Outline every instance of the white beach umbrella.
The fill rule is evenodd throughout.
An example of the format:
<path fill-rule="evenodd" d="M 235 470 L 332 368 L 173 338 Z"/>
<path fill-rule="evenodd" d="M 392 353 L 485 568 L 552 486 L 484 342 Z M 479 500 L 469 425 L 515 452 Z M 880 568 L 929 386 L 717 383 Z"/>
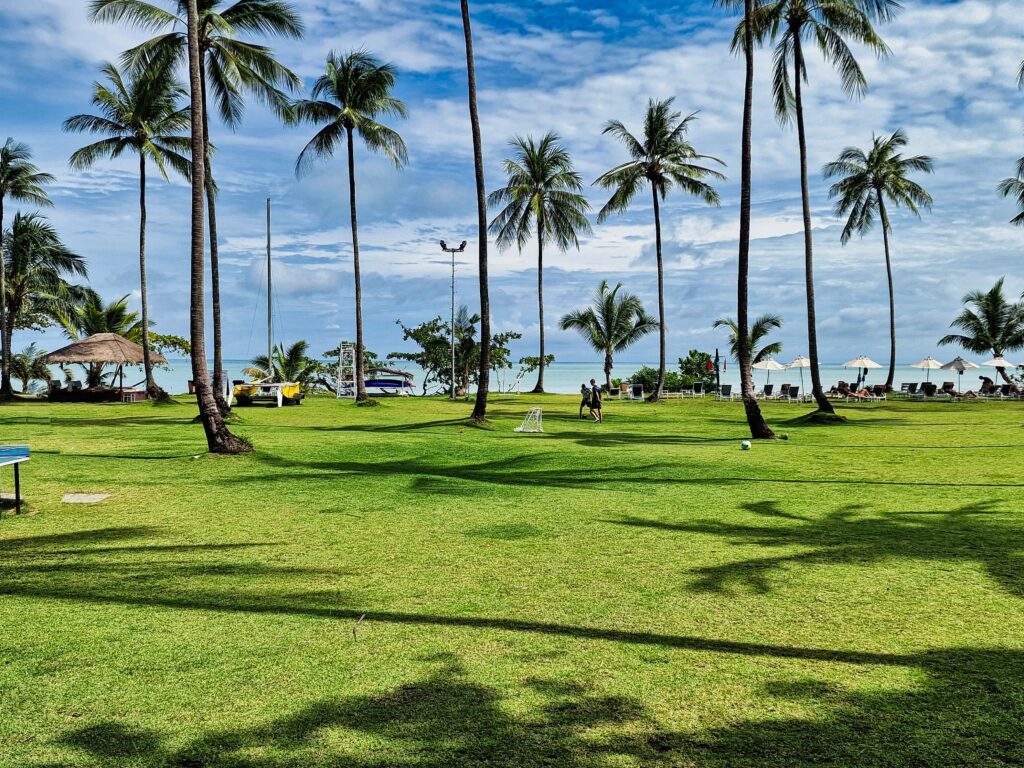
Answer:
<path fill-rule="evenodd" d="M 857 385 L 859 386 L 861 382 L 861 375 L 860 371 L 864 369 L 877 369 L 883 366 L 866 356 L 861 355 L 845 363 L 843 368 L 854 368 L 858 369 L 858 378 Z M 866 381 L 866 372 L 863 377 Z"/>
<path fill-rule="evenodd" d="M 1010 362 L 1001 356 L 985 362 L 982 365 L 990 367 L 1003 368 L 1017 368 L 1016 364 Z"/>
<path fill-rule="evenodd" d="M 958 374 L 958 391 L 962 391 L 962 375 L 965 370 L 978 369 L 980 366 L 959 356 L 957 358 L 941 366 L 941 369 L 956 371 Z"/>
<path fill-rule="evenodd" d="M 771 358 L 768 359 L 752 364 L 752 368 L 760 370 L 764 370 L 768 371 L 767 382 L 770 382 L 770 376 L 772 371 L 786 370 L 786 366 L 782 365 Z"/>
<path fill-rule="evenodd" d="M 940 369 L 943 367 L 941 362 L 930 356 L 928 356 L 910 365 L 910 367 L 926 370 L 926 381 L 930 381 L 930 370 L 936 369 Z"/>
<path fill-rule="evenodd" d="M 785 367 L 791 369 L 796 368 L 800 369 L 801 383 L 801 391 L 805 390 L 804 389 L 803 368 L 811 368 L 811 362 L 806 356 L 800 355 Z"/>

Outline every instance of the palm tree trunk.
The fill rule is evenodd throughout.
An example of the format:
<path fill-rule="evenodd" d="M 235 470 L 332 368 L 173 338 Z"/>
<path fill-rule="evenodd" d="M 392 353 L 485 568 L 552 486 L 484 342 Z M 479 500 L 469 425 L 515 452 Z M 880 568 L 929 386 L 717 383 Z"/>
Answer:
<path fill-rule="evenodd" d="M 364 350 L 362 311 L 361 273 L 358 234 L 354 142 L 354 130 L 349 126 L 347 133 L 348 172 L 351 232 L 352 236 L 354 287 L 355 295 L 355 317 L 356 333 L 355 356 L 356 402 L 364 402 L 368 401 L 365 386 Z"/>
<path fill-rule="evenodd" d="M 605 352 L 604 371 L 606 375 L 606 385 L 610 396 L 612 390 L 611 373 L 613 369 L 613 359 L 610 351 Z"/>
<path fill-rule="evenodd" d="M 479 366 L 479 377 L 475 402 L 471 418 L 478 423 L 485 422 L 489 389 L 491 346 L 490 315 L 488 282 L 487 231 L 487 213 L 482 140 L 477 101 L 477 88 L 470 13 L 468 0 L 461 0 L 461 7 L 466 49 L 469 109 L 473 144 L 478 216 L 480 314 L 481 318 L 481 346 Z"/>
<path fill-rule="evenodd" d="M 206 185 L 204 146 L 202 84 L 198 39 L 198 19 L 197 0 L 187 0 L 188 28 L 188 56 L 192 115 L 191 135 L 192 143 L 191 172 L 192 176 L 190 306 L 191 362 L 199 414 L 206 436 L 209 451 L 213 453 L 233 454 L 252 450 L 250 444 L 229 433 L 213 394 L 206 358 L 205 343 L 204 278 L 205 265 L 204 208 Z"/>
<path fill-rule="evenodd" d="M 754 68 L 752 21 L 753 0 L 745 0 L 744 13 L 744 32 L 745 84 L 742 132 L 741 191 L 738 259 L 737 330 L 738 361 L 741 379 L 741 394 L 751 435 L 755 439 L 774 439 L 775 435 L 765 421 L 755 395 L 752 373 L 749 337 L 749 293 L 748 289 L 752 180 L 751 176 L 752 156 L 752 111 Z"/>
<path fill-rule="evenodd" d="M 205 176 L 205 187 L 209 233 L 211 280 L 211 299 L 214 345 L 214 362 L 213 383 L 214 397 L 222 415 L 230 410 L 224 397 L 224 379 L 222 349 L 221 307 L 219 283 L 219 254 L 215 200 L 216 192 L 212 171 L 212 163 L 207 104 L 207 94 L 205 60 L 205 52 L 201 52 L 200 61 L 201 90 L 203 105 L 203 153 Z"/>
<path fill-rule="evenodd" d="M 156 385 L 153 375 L 150 349 L 149 326 L 148 289 L 146 261 L 146 230 L 147 224 L 145 155 L 140 151 L 139 156 L 140 181 L 139 196 L 140 213 L 139 242 L 140 292 L 143 360 L 147 395 L 154 400 L 166 399 L 166 393 Z"/>
<path fill-rule="evenodd" d="M 543 278 L 543 237 L 541 233 L 541 223 L 538 221 L 538 298 L 539 320 L 539 366 L 537 383 L 532 392 L 537 393 L 544 393 L 545 336 L 544 323 Z"/>
<path fill-rule="evenodd" d="M 886 391 L 891 391 L 893 387 L 895 371 L 896 343 L 895 309 L 894 296 L 894 285 L 890 253 L 889 232 L 889 222 L 883 196 L 882 191 L 876 188 L 878 199 L 882 227 L 889 298 L 890 340 L 890 356 L 888 376 L 886 382 Z"/>
<path fill-rule="evenodd" d="M 817 343 L 815 301 L 813 270 L 813 240 L 810 203 L 806 135 L 802 99 L 803 58 L 799 30 L 794 34 L 794 55 L 795 59 L 794 76 L 794 95 L 800 159 L 801 189 L 805 252 L 805 273 L 808 329 L 808 349 L 811 366 L 810 370 L 812 385 L 812 392 L 820 412 L 834 415 L 835 411 L 825 395 L 821 383 Z"/>
<path fill-rule="evenodd" d="M 6 264 L 3 253 L 3 227 L 4 217 L 3 196 L 0 196 L 0 344 L 2 348 L 0 352 L 0 397 L 13 397 L 13 391 L 10 375 L 10 353 L 7 330 L 8 322 L 6 307 Z"/>
<path fill-rule="evenodd" d="M 656 252 L 658 284 L 659 332 L 659 367 L 657 383 L 654 391 L 647 400 L 654 402 L 661 399 L 666 372 L 666 336 L 665 317 L 662 239 L 660 216 L 660 204 L 656 185 L 652 181 L 651 185 L 654 211 L 656 238 Z"/>

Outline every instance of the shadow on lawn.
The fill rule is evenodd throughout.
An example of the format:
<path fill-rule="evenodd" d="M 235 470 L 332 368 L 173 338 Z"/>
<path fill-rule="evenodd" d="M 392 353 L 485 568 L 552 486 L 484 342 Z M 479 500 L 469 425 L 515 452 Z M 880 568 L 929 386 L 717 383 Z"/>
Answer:
<path fill-rule="evenodd" d="M 683 652 L 671 658 L 683 675 L 693 663 L 705 670 L 717 655 L 737 655 L 786 663 L 754 666 L 760 686 L 735 712 L 734 721 L 682 731 L 662 726 L 640 698 L 606 695 L 576 681 L 523 679 L 526 700 L 507 706 L 500 692 L 474 680 L 450 656 L 437 661 L 438 668 L 419 679 L 378 694 L 279 702 L 286 715 L 254 726 L 165 733 L 139 728 L 130 717 L 89 722 L 57 739 L 78 758 L 106 766 L 203 766 L 211 768 L 275 768 L 282 766 L 381 768 L 388 766 L 563 766 L 581 768 L 621 764 L 624 759 L 646 766 L 698 765 L 705 768 L 842 766 L 846 768 L 885 766 L 1018 765 L 1024 763 L 1024 743 L 1019 738 L 1024 712 L 1024 651 L 992 648 L 955 648 L 908 654 L 778 645 L 514 619 L 365 610 L 338 594 L 310 591 L 311 578 L 320 584 L 321 571 L 223 560 L 259 544 L 144 545 L 157 530 L 139 527 L 102 529 L 55 536 L 27 537 L 0 542 L 5 567 L 0 592 L 6 599 L 35 597 L 85 603 L 298 616 L 350 624 L 363 615 L 366 623 L 517 633 L 666 648 Z M 1007 527 L 991 523 L 986 508 L 966 508 L 946 515 L 914 515 L 927 534 L 914 534 L 912 521 L 865 531 L 855 527 L 856 510 L 847 509 L 820 523 L 792 515 L 769 501 L 750 510 L 787 525 L 744 528 L 744 534 L 772 546 L 780 530 L 804 530 L 803 536 L 783 537 L 780 543 L 817 542 L 829 550 L 851 535 L 862 557 L 892 536 L 891 557 L 940 556 L 940 539 L 960 557 L 975 560 L 983 550 L 985 565 L 1021 546 L 1020 537 L 999 541 Z M 840 688 L 816 672 L 819 664 L 903 668 L 913 673 L 887 687 Z M 256 586 L 292 584 L 298 591 L 271 594 L 248 587 L 254 574 L 263 577 Z M 141 574 L 167 581 L 140 587 Z M 748 695 L 707 690 L 696 697 Z M 472 642 L 474 635 L 460 635 L 449 642 Z M 821 529 L 828 524 L 839 529 L 831 537 Z M 361 749 L 345 745 L 358 736 Z M 183 559 L 192 548 L 202 557 Z M 759 714 L 743 719 L 752 706 Z"/>
<path fill-rule="evenodd" d="M 750 512 L 777 521 L 763 524 L 740 524 L 708 519 L 679 522 L 668 522 L 631 517 L 608 521 L 620 525 L 691 534 L 705 534 L 764 548 L 802 549 L 769 557 L 760 557 L 694 570 L 698 577 L 692 588 L 697 591 L 726 592 L 735 587 L 746 587 L 758 592 L 769 592 L 772 573 L 793 565 L 871 564 L 894 559 L 976 562 L 984 566 L 991 577 L 1003 588 L 1017 597 L 1024 597 L 1024 531 L 1020 513 L 997 513 L 992 504 L 970 504 L 947 512 L 889 512 L 882 515 L 865 515 L 862 505 L 849 505 L 819 517 L 810 518 L 787 512 L 779 502 L 772 500 L 741 505 Z"/>
<path fill-rule="evenodd" d="M 1019 765 L 1024 759 L 1024 745 L 1019 738 L 1019 725 L 1024 715 L 1024 654 L 1018 651 L 989 649 L 953 649 L 902 657 L 899 662 L 922 671 L 924 679 L 909 690 L 850 691 L 809 676 L 780 678 L 763 687 L 758 696 L 778 709 L 797 702 L 814 715 L 737 720 L 728 725 L 684 731 L 662 726 L 639 698 L 603 695 L 583 683 L 528 678 L 519 685 L 541 701 L 525 712 L 505 706 L 500 692 L 471 679 L 454 659 L 418 680 L 376 695 L 330 698 L 308 703 L 279 718 L 248 728 L 210 730 L 182 741 L 123 721 L 109 720 L 79 728 L 61 739 L 72 751 L 111 768 L 142 765 L 217 768 L 267 768 L 283 766 L 374 768 L 441 768 L 466 766 L 594 768 L 629 763 L 650 766 L 694 765 L 711 768 L 842 766 L 852 768 L 884 766 Z"/>

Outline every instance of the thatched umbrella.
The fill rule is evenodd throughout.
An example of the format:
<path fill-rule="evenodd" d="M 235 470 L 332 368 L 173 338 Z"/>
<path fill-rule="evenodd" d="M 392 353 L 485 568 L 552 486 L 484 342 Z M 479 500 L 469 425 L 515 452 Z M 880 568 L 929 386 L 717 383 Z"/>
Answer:
<path fill-rule="evenodd" d="M 99 333 L 68 345 L 42 357 L 42 362 L 46 364 L 109 364 L 118 366 L 120 377 L 120 389 L 123 390 L 123 365 L 143 365 L 143 347 L 117 334 L 111 333 Z M 151 363 L 159 365 L 166 364 L 167 360 L 161 355 L 151 350 L 150 355 Z"/>

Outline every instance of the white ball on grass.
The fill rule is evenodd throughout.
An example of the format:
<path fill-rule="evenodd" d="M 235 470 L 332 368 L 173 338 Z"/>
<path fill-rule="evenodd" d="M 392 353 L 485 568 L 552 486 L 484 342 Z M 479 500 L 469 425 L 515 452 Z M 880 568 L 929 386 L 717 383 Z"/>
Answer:
<path fill-rule="evenodd" d="M 745 441 L 742 441 L 741 446 L 742 450 L 750 450 L 751 448 L 751 441 L 747 440 L 743 440 Z"/>

